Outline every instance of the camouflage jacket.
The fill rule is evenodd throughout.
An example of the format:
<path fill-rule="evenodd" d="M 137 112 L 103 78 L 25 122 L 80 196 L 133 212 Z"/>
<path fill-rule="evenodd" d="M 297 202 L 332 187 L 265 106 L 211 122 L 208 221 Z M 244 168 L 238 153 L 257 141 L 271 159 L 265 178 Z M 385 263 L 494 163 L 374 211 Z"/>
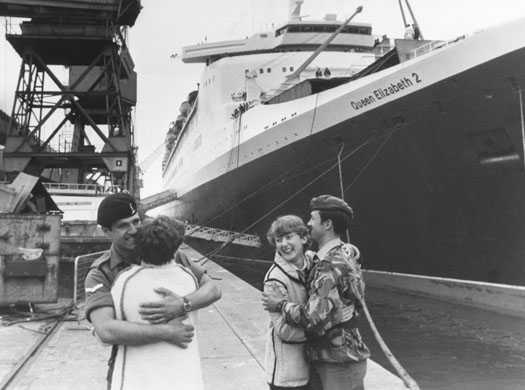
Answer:
<path fill-rule="evenodd" d="M 359 254 L 357 248 L 351 246 L 348 254 L 343 248 L 343 243 L 338 239 L 329 242 L 318 252 L 318 256 L 307 280 L 308 292 L 308 299 L 306 303 L 301 305 L 288 302 L 282 310 L 287 322 L 307 331 L 308 345 L 308 355 L 311 361 L 317 361 L 339 363 L 344 363 L 360 361 L 368 358 L 370 353 L 363 341 L 358 329 L 358 320 L 360 308 L 359 300 L 364 297 L 364 287 L 360 267 L 357 261 Z"/>

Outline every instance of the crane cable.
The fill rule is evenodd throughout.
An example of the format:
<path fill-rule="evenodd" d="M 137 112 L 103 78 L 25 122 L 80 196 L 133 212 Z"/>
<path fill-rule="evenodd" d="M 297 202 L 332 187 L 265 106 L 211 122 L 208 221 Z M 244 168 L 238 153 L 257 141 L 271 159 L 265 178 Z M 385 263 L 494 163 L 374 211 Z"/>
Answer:
<path fill-rule="evenodd" d="M 402 366 L 389 349 L 376 327 L 363 297 L 359 300 L 375 338 L 386 357 L 390 363 L 394 368 L 405 384 L 410 390 L 421 390 L 415 381 Z M 341 194 L 341 199 L 344 199 L 344 192 L 341 159 L 340 157 L 344 148 L 344 143 L 343 143 L 339 152 L 338 157 L 339 178 L 339 182 Z M 360 177 L 362 172 L 367 168 L 388 140 L 392 134 L 391 132 L 376 152 L 365 166 L 360 174 L 358 175 L 347 189 Z M 348 243 L 350 243 L 348 228 L 346 232 L 347 235 Z"/>

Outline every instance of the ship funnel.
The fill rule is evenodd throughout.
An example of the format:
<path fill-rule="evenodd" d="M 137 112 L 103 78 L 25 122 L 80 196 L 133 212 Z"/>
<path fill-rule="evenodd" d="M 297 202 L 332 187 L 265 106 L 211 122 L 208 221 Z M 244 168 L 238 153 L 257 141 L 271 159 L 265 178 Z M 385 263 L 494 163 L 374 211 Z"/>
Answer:
<path fill-rule="evenodd" d="M 304 1 L 305 0 L 289 0 L 289 19 L 292 20 L 300 20 L 301 16 L 300 15 L 301 10 L 301 6 Z"/>

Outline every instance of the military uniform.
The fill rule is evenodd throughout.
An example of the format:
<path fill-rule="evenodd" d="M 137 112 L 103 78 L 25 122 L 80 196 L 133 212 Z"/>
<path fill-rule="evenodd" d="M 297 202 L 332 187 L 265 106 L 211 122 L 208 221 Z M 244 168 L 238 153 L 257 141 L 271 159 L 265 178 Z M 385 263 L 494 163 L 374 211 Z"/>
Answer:
<path fill-rule="evenodd" d="M 281 308 L 287 322 L 306 330 L 308 338 L 308 355 L 311 361 L 334 363 L 348 363 L 366 360 L 371 354 L 362 339 L 358 329 L 359 301 L 364 296 L 364 284 L 362 280 L 360 267 L 357 261 L 357 248 L 349 255 L 343 249 L 343 244 L 338 238 L 326 244 L 318 253 L 314 266 L 310 273 L 307 281 L 308 291 L 308 301 L 303 305 L 288 302 Z M 352 318 L 344 322 L 342 316 L 344 306 L 353 308 Z"/>

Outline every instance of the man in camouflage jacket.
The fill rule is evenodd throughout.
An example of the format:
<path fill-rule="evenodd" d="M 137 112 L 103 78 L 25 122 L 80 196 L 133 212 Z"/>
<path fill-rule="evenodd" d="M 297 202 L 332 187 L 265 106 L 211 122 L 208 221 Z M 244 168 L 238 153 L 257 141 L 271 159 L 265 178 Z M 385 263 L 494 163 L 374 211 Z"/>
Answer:
<path fill-rule="evenodd" d="M 364 296 L 364 286 L 358 261 L 359 251 L 354 247 L 343 243 L 339 237 L 346 231 L 353 214 L 352 209 L 341 199 L 326 194 L 311 200 L 311 218 L 308 224 L 311 237 L 320 247 L 307 280 L 308 292 L 308 301 L 303 305 L 287 302 L 277 291 L 263 295 L 263 304 L 266 310 L 282 312 L 287 322 L 307 331 L 308 343 L 308 355 L 320 379 L 323 390 L 349 389 L 356 390 L 365 388 L 363 383 L 366 372 L 366 359 L 370 356 L 370 352 L 362 340 L 358 327 L 358 320 L 360 308 L 360 301 Z"/>

